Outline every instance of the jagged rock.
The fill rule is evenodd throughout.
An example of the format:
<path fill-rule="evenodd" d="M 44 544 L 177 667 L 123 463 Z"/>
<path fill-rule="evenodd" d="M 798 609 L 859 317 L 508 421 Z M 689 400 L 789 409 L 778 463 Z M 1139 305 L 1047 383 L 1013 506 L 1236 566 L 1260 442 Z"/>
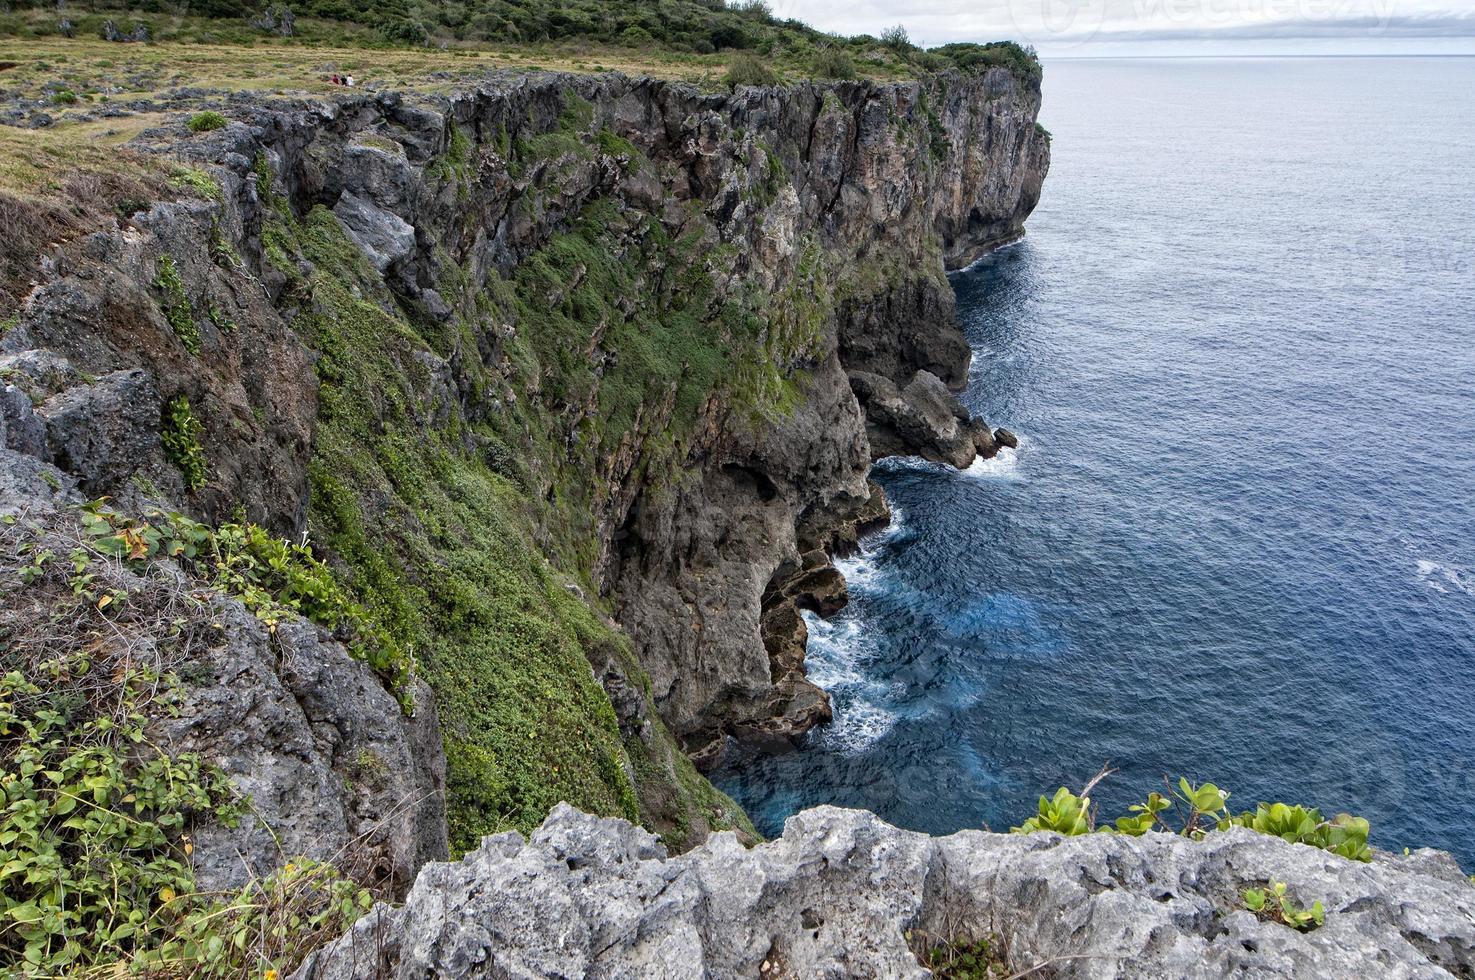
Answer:
<path fill-rule="evenodd" d="M 115 371 L 94 380 L 65 389 L 37 407 L 36 412 L 45 423 L 49 453 L 59 467 L 74 474 L 88 493 L 100 494 L 124 481 L 159 445 L 161 401 L 152 378 L 142 369 Z"/>
<path fill-rule="evenodd" d="M 445 764 L 432 693 L 421 683 L 414 690 L 415 715 L 408 718 L 370 669 L 319 628 L 299 619 L 279 624 L 274 639 L 259 620 L 237 601 L 221 598 L 213 605 L 221 639 L 200 661 L 189 666 L 177 716 L 161 717 L 152 724 L 157 739 L 175 753 L 192 750 L 220 767 L 252 802 L 236 828 L 210 823 L 194 830 L 194 864 L 198 888 L 208 891 L 236 887 L 279 866 L 284 857 L 295 855 L 337 860 L 367 880 L 382 881 L 397 894 L 404 892 L 422 864 L 447 856 L 444 789 Z"/>
<path fill-rule="evenodd" d="M 350 192 L 344 192 L 332 209 L 348 234 L 364 253 L 376 270 L 382 273 L 412 254 L 415 246 L 415 233 L 413 227 L 397 215 L 385 210 Z"/>
<path fill-rule="evenodd" d="M 1003 428 L 999 428 L 994 431 L 993 436 L 994 441 L 1000 446 L 1010 448 L 1018 448 L 1019 442 L 1018 437 L 1010 430 Z"/>
<path fill-rule="evenodd" d="M 979 421 L 972 419 L 966 409 L 935 374 L 919 370 L 903 390 L 886 377 L 862 371 L 850 371 L 849 384 L 866 411 L 867 431 L 874 459 L 894 455 L 913 455 L 963 468 L 972 462 L 982 447 L 993 448 L 987 428 Z"/>
<path fill-rule="evenodd" d="M 800 608 L 811 610 L 824 617 L 832 616 L 848 603 L 848 590 L 843 576 L 831 565 L 827 564 L 821 567 L 810 569 L 791 579 L 784 586 L 784 594 Z"/>
<path fill-rule="evenodd" d="M 23 390 L 11 384 L 0 385 L 0 446 L 41 459 L 50 459 L 44 422 L 36 415 L 30 396 Z"/>
<path fill-rule="evenodd" d="M 1466 976 L 1475 970 L 1475 889 L 1445 855 L 1381 856 L 1370 866 L 1239 827 L 1196 842 L 1161 832 L 1144 836 L 962 833 L 938 838 L 896 829 L 868 812 L 822 807 L 789 818 L 782 838 L 748 850 L 723 833 L 687 854 L 668 858 L 654 837 L 622 821 L 590 817 L 560 804 L 528 842 L 514 833 L 490 837 L 458 864 L 428 864 L 400 909 L 379 906 L 335 943 L 310 957 L 294 980 L 447 977 L 755 977 L 766 962 L 772 975 L 799 977 L 926 977 L 906 934 L 952 940 L 1002 936 L 1015 972 L 1045 965 L 1058 978 L 1309 978 Z M 1243 889 L 1284 880 L 1298 904 L 1325 903 L 1326 924 L 1304 934 L 1244 910 Z"/>

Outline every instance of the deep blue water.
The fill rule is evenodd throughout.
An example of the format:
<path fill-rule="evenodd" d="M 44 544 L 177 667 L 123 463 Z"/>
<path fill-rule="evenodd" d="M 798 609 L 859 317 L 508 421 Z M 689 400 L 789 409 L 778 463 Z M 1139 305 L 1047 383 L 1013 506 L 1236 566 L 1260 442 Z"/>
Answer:
<path fill-rule="evenodd" d="M 1121 769 L 1095 796 L 1113 812 L 1179 774 L 1220 782 L 1240 805 L 1278 798 L 1367 815 L 1379 845 L 1447 847 L 1475 872 L 1475 384 L 1475 59 L 1248 59 L 1048 63 L 1043 122 L 1054 132 L 1054 164 L 1027 238 L 954 278 L 962 322 L 976 354 L 966 404 L 1023 437 L 1021 448 L 965 472 L 891 460 L 876 471 L 897 509 L 897 525 L 844 565 L 854 600 L 835 620 L 812 623 L 811 674 L 834 694 L 837 720 L 793 755 L 742 759 L 717 777 L 770 835 L 797 809 L 824 802 L 871 808 L 896 824 L 932 832 L 1018 823 L 1057 784 L 1077 788 L 1106 761 Z"/>

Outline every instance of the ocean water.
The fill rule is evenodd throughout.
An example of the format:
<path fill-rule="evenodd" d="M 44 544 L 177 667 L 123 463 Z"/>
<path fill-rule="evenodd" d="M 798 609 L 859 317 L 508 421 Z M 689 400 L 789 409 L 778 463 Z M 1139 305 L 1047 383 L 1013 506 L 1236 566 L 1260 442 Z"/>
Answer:
<path fill-rule="evenodd" d="M 899 825 L 931 832 L 1017 825 L 1057 784 L 1078 787 L 1105 762 L 1120 770 L 1094 795 L 1112 813 L 1181 774 L 1231 789 L 1233 805 L 1280 798 L 1368 816 L 1378 845 L 1446 847 L 1475 872 L 1475 634 L 1475 99 L 1475 59 L 1070 60 L 1046 64 L 1044 123 L 1054 132 L 1053 167 L 1026 239 L 954 277 L 961 320 L 976 355 L 965 401 L 974 411 L 1021 434 L 1021 448 L 961 473 L 916 461 L 887 461 L 876 470 L 896 508 L 896 524 L 844 565 L 854 601 L 830 622 L 811 620 L 810 672 L 835 695 L 836 721 L 792 755 L 742 757 L 716 775 L 770 835 L 797 809 L 826 802 L 872 809 Z"/>

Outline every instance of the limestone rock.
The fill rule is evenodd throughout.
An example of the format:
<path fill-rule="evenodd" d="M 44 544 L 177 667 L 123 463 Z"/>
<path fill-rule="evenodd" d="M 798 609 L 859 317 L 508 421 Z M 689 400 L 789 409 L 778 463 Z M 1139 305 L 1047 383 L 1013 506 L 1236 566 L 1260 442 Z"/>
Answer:
<path fill-rule="evenodd" d="M 154 721 L 155 736 L 174 753 L 192 751 L 221 767 L 252 804 L 236 828 L 211 823 L 194 831 L 197 886 L 206 891 L 236 887 L 279 866 L 285 855 L 337 860 L 367 880 L 383 881 L 396 893 L 404 892 L 422 863 L 447 857 L 444 806 L 445 764 L 432 696 L 422 683 L 415 692 L 415 717 L 408 717 L 371 671 L 319 628 L 299 619 L 280 624 L 274 641 L 259 620 L 236 601 L 221 598 L 214 606 L 222 640 L 188 670 L 178 715 Z"/>
<path fill-rule="evenodd" d="M 1468 976 L 1475 968 L 1475 886 L 1423 852 L 1406 859 L 1382 855 L 1370 866 L 1238 827 L 1196 842 L 1162 832 L 1144 836 L 962 833 L 936 838 L 892 828 L 870 813 L 823 806 L 789 818 L 782 838 L 748 850 L 723 833 L 687 854 L 668 858 L 653 837 L 622 821 L 589 817 L 561 804 L 526 843 L 515 833 L 490 837 L 458 864 L 428 864 L 400 909 L 381 906 L 299 969 L 294 980 L 448 977 L 755 977 L 765 961 L 796 977 L 926 977 L 906 937 L 908 931 L 948 939 L 1003 937 L 1016 972 L 1048 962 L 1051 977 L 1308 978 Z M 1326 924 L 1306 934 L 1257 918 L 1243 908 L 1242 891 L 1270 880 L 1288 882 L 1298 904 L 1325 903 Z"/>
<path fill-rule="evenodd" d="M 912 455 L 962 468 L 968 466 L 982 450 L 991 454 L 992 441 L 986 426 L 974 419 L 937 376 L 927 371 L 918 371 L 904 389 L 899 389 L 889 378 L 863 371 L 850 371 L 849 384 L 866 411 L 867 431 L 873 458 L 895 455 Z"/>
<path fill-rule="evenodd" d="M 385 210 L 350 192 L 344 192 L 332 209 L 351 239 L 359 246 L 376 270 L 383 273 L 412 254 L 415 246 L 415 233 L 413 227 L 397 215 Z"/>
<path fill-rule="evenodd" d="M 158 447 L 161 404 L 153 379 L 142 369 L 114 371 L 91 382 L 70 387 L 42 403 L 36 412 L 45 422 L 49 451 L 59 467 L 75 474 L 87 492 L 99 494 L 123 481 Z"/>

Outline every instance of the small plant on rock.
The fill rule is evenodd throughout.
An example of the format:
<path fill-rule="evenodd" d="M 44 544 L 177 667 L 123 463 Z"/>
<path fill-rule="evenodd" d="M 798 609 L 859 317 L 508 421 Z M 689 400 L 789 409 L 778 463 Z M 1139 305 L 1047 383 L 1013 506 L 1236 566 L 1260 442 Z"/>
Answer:
<path fill-rule="evenodd" d="M 992 935 L 976 940 L 961 938 L 942 940 L 915 929 L 906 934 L 910 946 L 918 961 L 936 977 L 946 980 L 1002 980 L 1019 975 L 1010 968 L 1004 944 L 998 936 Z"/>
<path fill-rule="evenodd" d="M 164 314 L 172 329 L 187 351 L 192 354 L 199 354 L 202 348 L 201 334 L 195 320 L 194 311 L 176 264 L 170 255 L 165 255 L 159 259 L 157 275 L 154 284 L 164 295 Z"/>
<path fill-rule="evenodd" d="M 224 127 L 228 121 L 221 113 L 211 110 L 195 113 L 188 121 L 187 125 L 191 132 L 198 133 L 216 130 Z"/>
<path fill-rule="evenodd" d="M 1011 829 L 1016 833 L 1028 833 L 1040 831 L 1051 831 L 1068 836 L 1084 835 L 1091 832 L 1091 801 L 1089 796 L 1077 796 L 1064 787 L 1060 787 L 1052 798 L 1040 797 L 1037 814 L 1029 818 L 1020 826 Z"/>
<path fill-rule="evenodd" d="M 205 485 L 207 473 L 207 463 L 200 437 L 204 430 L 202 424 L 193 416 L 188 399 L 179 395 L 165 404 L 161 425 L 161 439 L 166 458 L 179 469 L 187 489 L 192 492 L 199 490 Z"/>
<path fill-rule="evenodd" d="M 1243 892 L 1244 907 L 1264 921 L 1279 922 L 1291 928 L 1304 932 L 1324 924 L 1325 916 L 1322 902 L 1318 900 L 1308 909 L 1301 908 L 1288 897 L 1286 882 L 1272 882 L 1268 889 L 1249 888 Z"/>

